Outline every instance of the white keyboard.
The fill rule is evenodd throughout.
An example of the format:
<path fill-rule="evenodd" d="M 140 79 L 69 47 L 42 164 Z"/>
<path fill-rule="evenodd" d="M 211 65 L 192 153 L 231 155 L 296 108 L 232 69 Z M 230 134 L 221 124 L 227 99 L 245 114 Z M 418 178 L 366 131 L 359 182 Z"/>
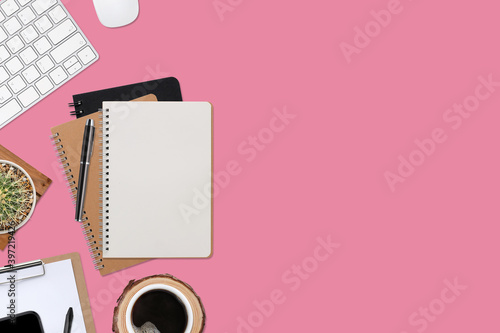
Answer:
<path fill-rule="evenodd" d="M 1 128 L 89 66 L 98 59 L 98 54 L 65 8 L 59 0 L 0 0 L 0 128 Z"/>

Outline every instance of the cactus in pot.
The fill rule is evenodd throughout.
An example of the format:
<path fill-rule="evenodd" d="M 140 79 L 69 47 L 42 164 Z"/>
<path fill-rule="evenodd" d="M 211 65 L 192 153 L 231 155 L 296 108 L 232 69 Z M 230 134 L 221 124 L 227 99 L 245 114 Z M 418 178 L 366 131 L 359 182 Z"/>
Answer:
<path fill-rule="evenodd" d="M 17 168 L 13 165 L 6 163 L 0 163 L 0 231 L 7 231 L 11 227 L 15 227 L 24 222 L 29 216 L 35 201 L 35 192 L 31 180 L 21 169 Z"/>

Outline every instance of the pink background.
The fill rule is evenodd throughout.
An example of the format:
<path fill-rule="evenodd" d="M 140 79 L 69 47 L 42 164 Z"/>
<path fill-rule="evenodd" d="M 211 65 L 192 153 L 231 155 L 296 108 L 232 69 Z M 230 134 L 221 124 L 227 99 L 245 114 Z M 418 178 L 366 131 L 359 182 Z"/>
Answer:
<path fill-rule="evenodd" d="M 479 75 L 500 82 L 498 35 L 498 5 L 492 1 L 401 1 L 398 14 L 378 32 L 371 13 L 392 6 L 391 1 L 230 1 L 232 10 L 219 17 L 211 1 L 140 1 L 141 13 L 135 24 L 112 31 L 99 24 L 91 1 L 66 0 L 66 6 L 100 54 L 99 61 L 0 131 L 0 142 L 55 180 L 41 201 L 31 221 L 18 234 L 18 261 L 80 251 L 98 333 L 111 331 L 113 305 L 129 279 L 167 272 L 189 283 L 200 294 L 208 314 L 206 332 L 234 333 L 271 332 L 498 332 L 499 289 L 498 282 L 500 167 L 499 150 L 500 90 L 491 93 L 456 129 L 442 118 L 450 107 L 475 93 Z M 215 106 L 215 172 L 221 172 L 231 160 L 237 161 L 241 169 L 215 198 L 215 250 L 213 258 L 202 260 L 155 260 L 103 278 L 93 268 L 78 224 L 72 221 L 74 212 L 65 184 L 58 178 L 56 158 L 48 137 L 52 126 L 71 120 L 67 105 L 73 94 L 170 75 L 180 79 L 184 100 L 208 100 Z M 248 137 L 260 134 L 265 139 L 274 110 L 296 115 L 251 161 L 237 147 L 249 147 Z M 340 48 L 342 42 L 354 44 L 355 28 L 369 25 L 373 39 L 347 61 Z M 422 163 L 391 191 L 384 174 L 398 172 L 399 156 Z M 447 137 L 423 160 L 414 141 L 429 139 L 436 127 Z M 281 303 L 259 315 L 254 301 L 271 300 L 271 293 Z M 330 253 L 318 249 L 317 237 L 341 244 Z M 444 281 L 455 282 L 467 289 L 451 291 Z M 292 273 L 293 265 L 305 265 L 301 273 Z"/>

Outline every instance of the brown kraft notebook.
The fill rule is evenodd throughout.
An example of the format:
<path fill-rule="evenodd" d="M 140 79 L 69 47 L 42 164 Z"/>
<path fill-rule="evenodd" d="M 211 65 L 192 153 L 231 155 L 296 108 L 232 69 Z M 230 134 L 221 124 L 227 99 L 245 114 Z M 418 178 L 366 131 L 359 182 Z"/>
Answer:
<path fill-rule="evenodd" d="M 58 157 L 62 165 L 63 172 L 70 188 L 73 201 L 76 201 L 76 189 L 78 182 L 80 161 L 84 128 L 87 119 L 93 119 L 96 124 L 96 136 L 94 144 L 94 151 L 92 155 L 88 174 L 87 191 L 84 204 L 84 213 L 82 225 L 82 230 L 88 245 L 95 268 L 100 271 L 101 276 L 147 261 L 144 259 L 104 259 L 102 255 L 101 198 L 102 185 L 101 176 L 101 171 L 102 137 L 101 123 L 102 113 L 98 112 L 91 114 L 52 128 L 51 130 L 52 134 L 51 138 L 55 145 Z M 155 95 L 149 94 L 134 101 L 158 101 Z"/>

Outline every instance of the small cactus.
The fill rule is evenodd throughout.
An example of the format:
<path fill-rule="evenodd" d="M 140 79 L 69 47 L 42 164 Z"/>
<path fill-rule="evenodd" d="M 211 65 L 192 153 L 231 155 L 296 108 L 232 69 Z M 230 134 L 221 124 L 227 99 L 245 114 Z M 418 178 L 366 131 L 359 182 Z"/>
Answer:
<path fill-rule="evenodd" d="M 9 230 L 9 227 L 15 227 L 23 222 L 28 216 L 33 207 L 34 199 L 34 190 L 28 177 L 24 172 L 12 165 L 4 163 L 0 164 L 0 231 L 5 231 Z"/>

